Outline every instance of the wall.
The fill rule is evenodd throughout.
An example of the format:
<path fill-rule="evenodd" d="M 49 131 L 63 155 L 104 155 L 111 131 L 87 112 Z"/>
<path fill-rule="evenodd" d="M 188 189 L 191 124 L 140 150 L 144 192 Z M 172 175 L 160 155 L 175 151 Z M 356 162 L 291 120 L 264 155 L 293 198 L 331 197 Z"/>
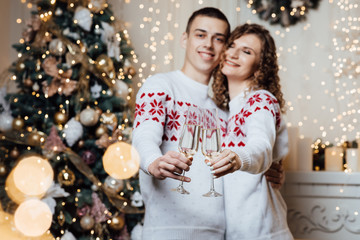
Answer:
<path fill-rule="evenodd" d="M 349 0 L 344 10 L 340 8 L 344 1 L 340 1 L 324 0 L 320 1 L 320 7 L 316 10 L 312 9 L 306 14 L 307 20 L 286 28 L 276 25 L 271 25 L 267 22 L 260 19 L 247 8 L 245 0 L 230 1 L 210 0 L 149 0 L 145 1 L 137 0 L 110 0 L 114 14 L 117 18 L 123 21 L 130 34 L 133 45 L 140 61 L 138 75 L 143 82 L 149 74 L 181 68 L 184 56 L 184 52 L 179 43 L 180 36 L 184 30 L 188 18 L 194 10 L 207 6 L 220 7 L 228 17 L 233 27 L 247 21 L 262 24 L 270 30 L 276 42 L 278 49 L 281 81 L 285 98 L 289 107 L 286 117 L 289 125 L 299 126 L 301 135 L 315 139 L 320 138 L 331 143 L 339 143 L 346 140 L 353 140 L 360 137 L 360 110 L 358 110 L 360 95 L 359 79 L 360 71 L 360 53 L 359 41 L 360 35 L 360 12 L 355 0 Z M 10 46 L 19 40 L 24 23 L 16 24 L 16 18 L 28 19 L 29 11 L 20 1 L 2 0 L 3 4 L 0 10 L 2 33 L 0 48 L 1 53 L 0 64 L 2 70 L 16 59 L 16 53 Z M 354 47 L 352 52 L 345 44 L 346 40 L 353 43 Z M 353 29 L 349 32 L 345 32 L 350 23 Z M 336 49 L 335 40 L 340 48 Z M 346 10 L 350 5 L 351 9 Z M 333 28 L 338 25 L 338 29 Z"/>
<path fill-rule="evenodd" d="M 15 87 L 14 84 L 7 84 L 9 81 L 8 75 L 5 70 L 11 65 L 11 63 L 17 59 L 17 52 L 10 45 L 17 43 L 21 37 L 22 30 L 25 28 L 26 21 L 30 16 L 30 12 L 26 5 L 20 2 L 20 0 L 2 0 L 0 10 L 0 27 L 1 31 L 0 44 L 0 87 L 4 86 L 8 86 L 9 91 L 13 91 Z M 19 18 L 23 20 L 20 24 L 15 21 Z"/>
<path fill-rule="evenodd" d="M 186 23 L 188 18 L 194 10 L 207 6 L 219 7 L 227 15 L 232 26 L 247 22 L 260 23 L 269 29 L 275 39 L 278 49 L 281 79 L 284 93 L 289 109 L 286 116 L 289 125 L 300 127 L 300 135 L 314 139 L 319 138 L 330 143 L 339 143 L 346 140 L 353 140 L 360 137 L 360 111 L 358 110 L 360 93 L 359 82 L 360 67 L 356 68 L 356 65 L 360 65 L 360 50 L 359 46 L 360 28 L 360 12 L 355 0 L 349 0 L 344 7 L 344 1 L 320 1 L 320 7 L 316 10 L 312 9 L 306 14 L 307 20 L 285 28 L 278 25 L 271 25 L 267 22 L 260 19 L 247 8 L 245 0 L 232 1 L 192 0 L 173 0 L 169 1 L 161 0 L 145 1 L 129 0 L 121 4 L 117 1 L 112 1 L 118 11 L 114 14 L 128 23 L 127 27 L 140 60 L 146 64 L 144 77 L 153 73 L 181 68 L 183 60 L 184 52 L 179 43 L 180 36 L 185 29 Z M 351 40 L 357 50 L 353 51 L 348 50 Z M 340 48 L 336 50 L 334 38 Z M 168 56 L 174 57 L 167 63 Z M 351 28 L 350 32 L 341 32 Z M 335 25 L 339 29 L 334 29 Z M 169 34 L 172 38 L 168 39 Z"/>

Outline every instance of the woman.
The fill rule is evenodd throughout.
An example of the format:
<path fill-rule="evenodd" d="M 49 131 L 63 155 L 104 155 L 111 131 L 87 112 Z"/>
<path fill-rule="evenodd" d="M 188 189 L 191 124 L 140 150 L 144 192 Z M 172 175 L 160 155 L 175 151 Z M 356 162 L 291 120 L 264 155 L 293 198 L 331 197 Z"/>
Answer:
<path fill-rule="evenodd" d="M 278 69 L 275 43 L 269 32 L 261 26 L 256 24 L 245 24 L 238 27 L 232 32 L 225 49 L 218 69 L 214 75 L 215 79 L 213 85 L 214 99 L 218 106 L 230 110 L 227 132 L 223 145 L 224 150 L 215 161 L 211 162 L 214 175 L 219 177 L 224 175 L 224 191 L 226 222 L 226 240 L 253 239 L 259 240 L 267 239 L 286 240 L 293 239 L 286 222 L 286 205 L 278 189 L 272 188 L 266 180 L 264 174 L 273 162 L 279 161 L 286 156 L 288 149 L 288 138 L 285 123 L 280 114 L 285 112 L 283 96 L 281 90 Z"/>

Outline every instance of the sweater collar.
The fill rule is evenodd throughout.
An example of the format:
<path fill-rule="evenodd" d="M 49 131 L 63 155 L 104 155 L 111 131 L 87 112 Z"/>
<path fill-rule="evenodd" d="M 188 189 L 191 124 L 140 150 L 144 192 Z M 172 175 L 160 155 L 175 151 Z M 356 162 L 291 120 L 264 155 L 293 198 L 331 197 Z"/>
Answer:
<path fill-rule="evenodd" d="M 246 96 L 250 93 L 249 88 L 246 88 L 245 90 L 241 92 L 232 99 L 229 103 L 229 109 L 235 108 L 235 107 L 239 105 L 239 103 L 244 103 L 242 102 L 246 100 Z"/>
<path fill-rule="evenodd" d="M 200 90 L 207 91 L 208 91 L 209 86 L 207 85 L 203 85 L 205 84 L 200 83 L 184 74 L 181 70 L 179 70 L 175 71 L 183 77 L 180 79 L 185 79 L 183 80 L 187 82 L 186 83 L 193 85 L 196 85 L 194 86 Z"/>

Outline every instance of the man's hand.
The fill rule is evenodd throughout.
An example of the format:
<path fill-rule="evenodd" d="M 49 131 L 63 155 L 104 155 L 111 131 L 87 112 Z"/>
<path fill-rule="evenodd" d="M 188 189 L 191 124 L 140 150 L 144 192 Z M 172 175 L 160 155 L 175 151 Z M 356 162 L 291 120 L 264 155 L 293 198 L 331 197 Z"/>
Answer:
<path fill-rule="evenodd" d="M 271 186 L 276 189 L 280 189 L 282 186 L 285 180 L 285 174 L 283 168 L 282 161 L 278 162 L 280 163 L 272 163 L 271 167 L 265 173 L 266 178 L 269 183 L 270 181 Z"/>
<path fill-rule="evenodd" d="M 183 171 L 189 171 L 190 167 L 192 163 L 192 158 L 190 159 L 187 158 L 181 154 L 177 152 L 173 151 L 170 151 L 161 157 L 157 158 L 154 162 L 149 165 L 148 170 L 151 175 L 158 179 L 162 180 L 169 177 L 177 180 L 186 182 L 190 182 L 192 180 L 188 177 L 184 177 L 181 175 Z"/>

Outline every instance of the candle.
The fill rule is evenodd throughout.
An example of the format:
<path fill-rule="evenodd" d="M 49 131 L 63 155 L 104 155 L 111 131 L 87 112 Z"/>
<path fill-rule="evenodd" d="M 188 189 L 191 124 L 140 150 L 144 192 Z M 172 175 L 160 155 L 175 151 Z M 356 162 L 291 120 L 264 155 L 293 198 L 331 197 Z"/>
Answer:
<path fill-rule="evenodd" d="M 343 149 L 340 147 L 329 147 L 325 149 L 325 170 L 328 171 L 343 171 Z"/>
<path fill-rule="evenodd" d="M 307 137 L 303 137 L 305 138 L 300 138 L 298 139 L 297 152 L 297 161 L 298 167 L 296 168 L 300 171 L 312 171 L 313 167 L 313 155 L 311 146 L 312 142 L 312 139 Z"/>
<path fill-rule="evenodd" d="M 289 152 L 284 161 L 284 166 L 285 170 L 294 171 L 298 170 L 297 169 L 297 148 L 299 132 L 299 128 L 297 127 L 289 127 L 287 128 L 288 134 L 288 140 Z"/>
<path fill-rule="evenodd" d="M 348 168 L 351 172 L 355 172 L 360 171 L 360 165 L 359 152 L 357 148 L 348 148 L 346 151 L 346 158 L 347 170 Z"/>

